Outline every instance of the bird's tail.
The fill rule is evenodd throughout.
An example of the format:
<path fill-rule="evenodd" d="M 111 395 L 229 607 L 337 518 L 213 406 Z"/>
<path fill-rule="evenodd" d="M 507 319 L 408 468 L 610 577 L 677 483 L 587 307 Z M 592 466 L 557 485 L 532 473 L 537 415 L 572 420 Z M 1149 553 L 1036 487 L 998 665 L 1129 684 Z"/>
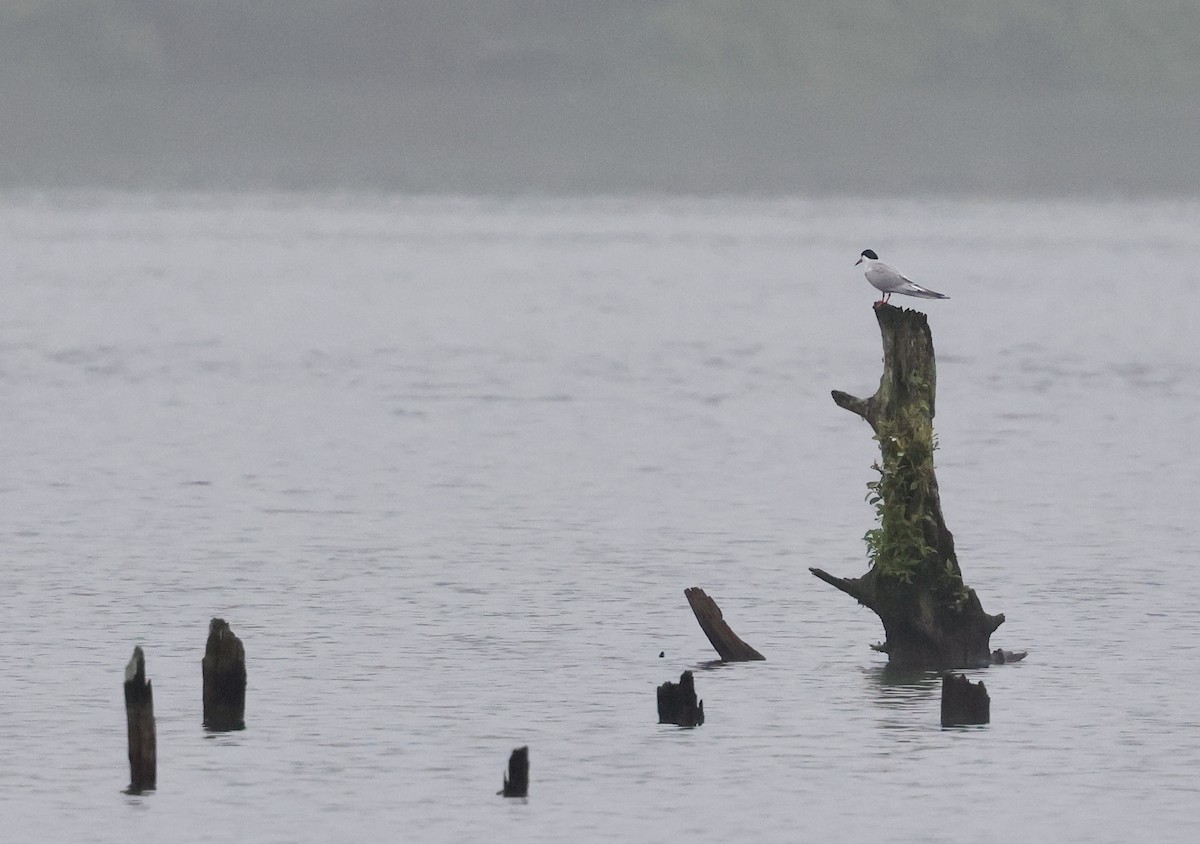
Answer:
<path fill-rule="evenodd" d="M 909 294 L 916 297 L 931 299 L 949 299 L 950 297 L 944 294 L 927 289 L 914 284 L 914 288 Z"/>

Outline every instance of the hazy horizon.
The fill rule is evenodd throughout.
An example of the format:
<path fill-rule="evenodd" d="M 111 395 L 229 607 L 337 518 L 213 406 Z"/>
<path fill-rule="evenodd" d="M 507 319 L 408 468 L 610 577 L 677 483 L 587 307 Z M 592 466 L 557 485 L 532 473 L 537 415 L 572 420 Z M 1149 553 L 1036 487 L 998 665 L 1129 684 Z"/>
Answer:
<path fill-rule="evenodd" d="M 1200 9 L 1195 4 L 1158 0 L 1133 7 L 1114 1 L 959 5 L 952 12 L 932 0 L 821 4 L 759 3 L 750 8 L 707 2 L 604 0 L 580 4 L 534 0 L 348 0 L 335 6 L 311 2 L 212 0 L 185 3 L 148 0 L 21 0 L 0 8 L 2 188 L 368 189 L 471 193 L 943 193 L 1009 195 L 1185 195 L 1200 192 L 1194 147 L 1200 128 Z"/>

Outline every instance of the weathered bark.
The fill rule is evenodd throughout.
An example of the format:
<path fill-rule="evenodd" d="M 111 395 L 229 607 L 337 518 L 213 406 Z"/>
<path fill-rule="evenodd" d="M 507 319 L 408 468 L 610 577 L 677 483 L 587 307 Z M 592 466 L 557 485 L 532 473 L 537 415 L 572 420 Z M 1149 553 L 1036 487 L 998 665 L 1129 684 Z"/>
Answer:
<path fill-rule="evenodd" d="M 668 681 L 657 688 L 657 702 L 659 723 L 667 723 L 687 727 L 701 726 L 705 719 L 702 701 L 697 700 L 692 671 L 684 671 L 678 684 Z"/>
<path fill-rule="evenodd" d="M 941 723 L 942 727 L 985 724 L 990 722 L 990 698 L 983 682 L 971 683 L 965 676 L 949 673 L 943 676 L 941 707 Z"/>
<path fill-rule="evenodd" d="M 210 623 L 205 655 L 202 660 L 203 690 L 203 725 L 211 731 L 228 731 L 244 729 L 244 709 L 247 678 L 245 666 L 245 651 L 242 643 L 223 619 L 213 618 Z"/>
<path fill-rule="evenodd" d="M 137 794 L 156 788 L 156 735 L 151 682 L 146 679 L 143 649 L 138 645 L 125 669 L 124 692 L 127 720 L 128 754 L 131 778 L 128 793 Z"/>
<path fill-rule="evenodd" d="M 812 574 L 853 597 L 881 617 L 887 639 L 875 649 L 888 654 L 890 663 L 903 668 L 947 669 L 990 665 L 989 637 L 1004 621 L 1003 614 L 987 615 L 974 591 L 964 584 L 951 535 L 944 522 L 933 464 L 936 372 L 932 339 L 925 314 L 882 304 L 875 309 L 883 340 L 884 370 L 877 392 L 866 400 L 833 390 L 834 402 L 869 422 L 881 447 L 880 480 L 869 485 L 881 525 L 866 534 L 872 569 L 859 578 L 840 578 L 813 567 Z"/>
<path fill-rule="evenodd" d="M 698 587 L 685 588 L 685 594 L 698 622 L 711 643 L 724 662 L 764 660 L 764 656 L 737 636 L 723 619 L 723 614 L 714 600 Z"/>
<path fill-rule="evenodd" d="M 528 789 L 529 763 L 528 745 L 513 750 L 510 756 L 508 770 L 505 776 L 501 793 L 505 797 L 515 797 L 522 798 L 527 797 Z"/>

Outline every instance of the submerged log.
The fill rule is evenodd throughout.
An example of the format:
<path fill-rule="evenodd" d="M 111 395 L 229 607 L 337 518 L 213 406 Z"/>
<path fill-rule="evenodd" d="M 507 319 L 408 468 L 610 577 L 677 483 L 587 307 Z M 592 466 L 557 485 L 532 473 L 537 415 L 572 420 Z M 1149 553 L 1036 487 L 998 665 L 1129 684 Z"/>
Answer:
<path fill-rule="evenodd" d="M 702 701 L 697 700 L 692 671 L 684 671 L 678 684 L 668 681 L 657 688 L 657 702 L 659 723 L 667 723 L 685 727 L 692 727 L 702 725 L 705 719 Z"/>
<path fill-rule="evenodd" d="M 210 623 L 205 655 L 202 660 L 203 690 L 203 726 L 212 731 L 228 731 L 245 729 L 244 710 L 247 676 L 245 666 L 245 651 L 242 643 L 223 619 L 213 618 Z"/>
<path fill-rule="evenodd" d="M 1008 650 L 996 649 L 992 654 L 992 664 L 1004 664 L 1017 662 L 1024 659 L 1027 655 L 1026 651 L 1015 652 Z"/>
<path fill-rule="evenodd" d="M 508 771 L 504 778 L 502 793 L 503 797 L 515 797 L 522 798 L 527 797 L 528 789 L 529 761 L 528 745 L 513 750 L 509 760 Z"/>
<path fill-rule="evenodd" d="M 129 793 L 136 794 L 156 789 L 156 736 L 151 683 L 146 678 L 143 648 L 137 646 L 125 670 L 124 692 L 127 720 L 128 752 L 130 775 Z"/>
<path fill-rule="evenodd" d="M 723 619 L 723 614 L 716 602 L 699 587 L 685 588 L 685 595 L 702 629 L 724 662 L 765 660 L 764 656 L 737 636 Z"/>
<path fill-rule="evenodd" d="M 887 639 L 875 649 L 888 654 L 890 663 L 902 668 L 942 669 L 985 666 L 993 661 L 988 638 L 1004 622 L 1004 614 L 986 614 L 974 590 L 965 585 L 955 552 L 953 538 L 943 519 L 933 461 L 934 441 L 932 422 L 935 408 L 936 372 L 932 339 L 925 314 L 882 304 L 875 309 L 883 340 L 884 370 L 877 392 L 866 400 L 833 390 L 834 402 L 868 421 L 880 446 L 879 479 L 868 484 L 870 502 L 876 508 L 879 525 L 865 534 L 872 568 L 858 578 L 840 578 L 815 567 L 809 570 L 817 577 L 851 596 L 881 617 Z"/>
<path fill-rule="evenodd" d="M 985 724 L 990 722 L 990 698 L 983 682 L 971 683 L 964 675 L 946 674 L 943 679 L 941 706 L 941 723 L 942 727 Z"/>

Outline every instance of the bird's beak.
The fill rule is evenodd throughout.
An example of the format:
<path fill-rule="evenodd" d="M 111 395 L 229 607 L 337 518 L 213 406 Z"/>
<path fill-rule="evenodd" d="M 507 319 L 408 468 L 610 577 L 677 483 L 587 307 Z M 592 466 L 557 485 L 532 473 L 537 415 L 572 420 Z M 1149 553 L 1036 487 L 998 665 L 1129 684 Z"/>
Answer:
<path fill-rule="evenodd" d="M 858 260 L 857 262 L 856 260 L 855 266 L 862 263 L 863 258 L 861 256 Z"/>

